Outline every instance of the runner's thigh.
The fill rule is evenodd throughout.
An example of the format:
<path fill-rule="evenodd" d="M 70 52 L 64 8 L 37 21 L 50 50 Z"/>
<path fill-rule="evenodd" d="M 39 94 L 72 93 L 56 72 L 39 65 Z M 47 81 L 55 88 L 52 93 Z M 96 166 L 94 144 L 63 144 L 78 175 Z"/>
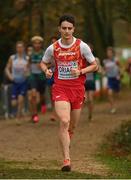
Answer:
<path fill-rule="evenodd" d="M 60 120 L 68 122 L 70 121 L 70 115 L 71 107 L 69 102 L 63 101 L 55 101 L 55 109 L 57 114 L 60 119 Z"/>

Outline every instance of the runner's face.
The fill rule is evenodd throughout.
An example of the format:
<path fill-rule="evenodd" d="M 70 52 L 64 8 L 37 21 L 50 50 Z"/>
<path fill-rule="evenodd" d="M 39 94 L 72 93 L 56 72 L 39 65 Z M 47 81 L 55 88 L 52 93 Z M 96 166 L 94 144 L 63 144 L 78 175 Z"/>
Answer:
<path fill-rule="evenodd" d="M 50 41 L 53 43 L 57 41 L 57 40 L 58 39 L 54 38 Z"/>
<path fill-rule="evenodd" d="M 67 40 L 72 38 L 74 31 L 75 28 L 72 23 L 65 21 L 63 21 L 59 27 L 59 31 L 61 34 L 61 36 L 62 38 Z"/>
<path fill-rule="evenodd" d="M 108 49 L 110 50 L 107 50 L 107 57 L 109 58 L 113 58 L 113 54 L 112 50 Z"/>
<path fill-rule="evenodd" d="M 16 49 L 16 50 L 18 54 L 23 54 L 24 52 L 24 45 L 22 44 L 17 44 Z"/>
<path fill-rule="evenodd" d="M 32 54 L 33 50 L 33 48 L 32 47 L 28 47 L 27 50 L 27 55 L 31 56 L 30 55 Z"/>
<path fill-rule="evenodd" d="M 36 41 L 33 42 L 33 46 L 36 51 L 41 50 L 42 46 L 42 43 L 41 42 L 36 40 Z"/>

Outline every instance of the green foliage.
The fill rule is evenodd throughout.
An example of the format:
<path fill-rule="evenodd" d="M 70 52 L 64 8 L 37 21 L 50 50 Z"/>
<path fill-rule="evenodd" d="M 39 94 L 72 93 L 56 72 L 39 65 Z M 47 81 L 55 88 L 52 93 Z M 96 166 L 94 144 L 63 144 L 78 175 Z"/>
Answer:
<path fill-rule="evenodd" d="M 118 131 L 114 132 L 112 136 L 108 138 L 109 140 L 107 144 L 107 148 L 105 150 L 106 153 L 109 154 L 110 154 L 116 157 L 120 157 L 127 156 L 129 154 L 131 154 L 131 121 L 130 121 L 127 123 L 122 125 L 120 129 Z"/>
<path fill-rule="evenodd" d="M 106 139 L 104 144 L 102 144 L 100 151 L 96 156 L 99 161 L 101 161 L 109 167 L 109 171 L 108 178 L 126 179 L 131 178 L 131 121 L 129 121 L 121 126 L 119 130 L 118 128 L 113 134 L 108 136 Z"/>
<path fill-rule="evenodd" d="M 31 163 L 17 162 L 9 161 L 9 162 L 2 160 L 0 160 L 0 179 L 34 179 L 84 179 L 99 178 L 99 176 L 95 175 L 89 175 L 85 173 L 74 172 L 70 172 L 64 173 L 59 170 L 54 170 L 40 169 L 36 169 L 30 168 Z M 22 167 L 19 167 L 21 163 Z"/>
<path fill-rule="evenodd" d="M 131 152 L 131 121 L 127 123 L 123 125 L 122 125 L 119 131 L 114 133 L 112 138 L 113 142 L 112 147 L 114 148 L 118 148 L 119 146 L 120 150 L 121 148 L 123 152 L 130 154 Z"/>
<path fill-rule="evenodd" d="M 97 160 L 102 162 L 107 165 L 108 169 L 109 168 L 108 172 L 109 170 L 107 177 L 109 179 L 131 179 L 131 168 L 130 170 L 131 165 L 131 161 L 130 161 L 126 158 L 121 158 L 115 157 L 110 155 L 110 156 L 106 154 L 106 156 L 103 152 L 102 150 L 101 155 L 100 153 L 97 157 Z"/>

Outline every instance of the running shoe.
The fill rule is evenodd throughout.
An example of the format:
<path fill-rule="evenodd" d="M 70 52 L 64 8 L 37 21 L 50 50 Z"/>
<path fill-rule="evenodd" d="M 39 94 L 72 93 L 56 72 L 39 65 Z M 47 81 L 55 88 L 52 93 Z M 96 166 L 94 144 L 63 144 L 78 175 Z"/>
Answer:
<path fill-rule="evenodd" d="M 71 171 L 71 164 L 69 159 L 65 159 L 63 165 L 62 169 L 60 169 L 64 172 L 68 172 Z"/>
<path fill-rule="evenodd" d="M 21 120 L 17 118 L 15 120 L 17 126 L 20 126 L 21 124 Z"/>
<path fill-rule="evenodd" d="M 112 108 L 110 112 L 112 114 L 116 113 L 116 109 L 114 108 Z"/>
<path fill-rule="evenodd" d="M 38 123 L 39 122 L 39 118 L 37 114 L 36 114 L 32 116 L 32 119 L 34 123 Z"/>
<path fill-rule="evenodd" d="M 44 115 L 46 113 L 47 109 L 46 105 L 44 103 L 41 107 L 41 111 Z"/>

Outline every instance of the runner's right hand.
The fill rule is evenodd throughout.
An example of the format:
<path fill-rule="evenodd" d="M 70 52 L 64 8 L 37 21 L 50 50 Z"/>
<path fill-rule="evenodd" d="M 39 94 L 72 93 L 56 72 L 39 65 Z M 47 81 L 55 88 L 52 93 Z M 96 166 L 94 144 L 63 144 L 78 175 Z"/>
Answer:
<path fill-rule="evenodd" d="M 46 78 L 50 79 L 52 77 L 53 73 L 51 69 L 47 69 L 45 73 L 46 77 Z"/>

